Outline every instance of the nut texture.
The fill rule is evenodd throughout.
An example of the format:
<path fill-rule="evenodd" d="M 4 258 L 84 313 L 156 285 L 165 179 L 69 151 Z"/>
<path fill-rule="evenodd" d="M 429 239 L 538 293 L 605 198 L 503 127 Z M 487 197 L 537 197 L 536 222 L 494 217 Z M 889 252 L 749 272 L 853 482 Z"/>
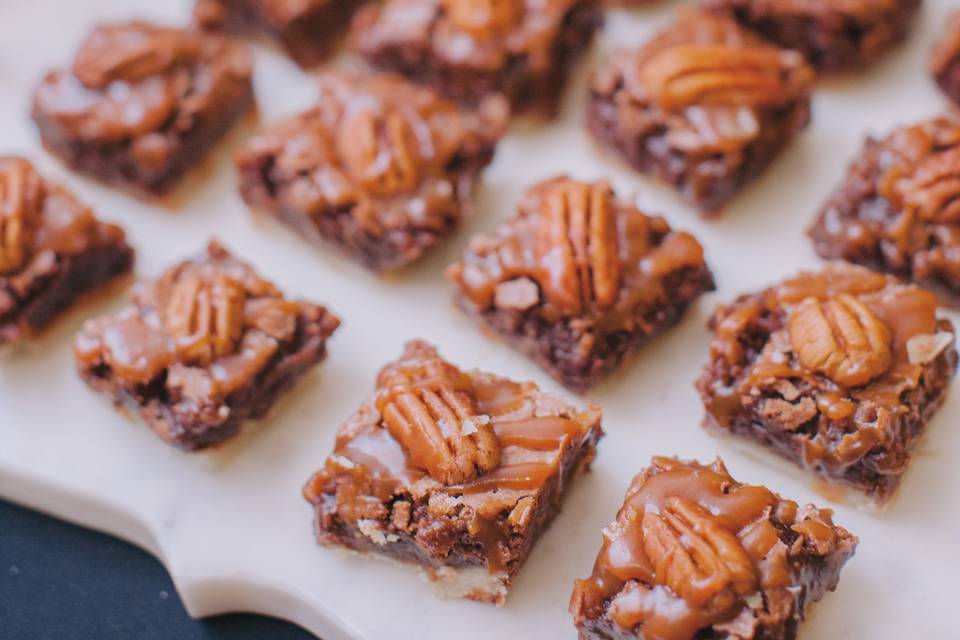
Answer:
<path fill-rule="evenodd" d="M 432 352 L 425 350 L 410 355 L 383 370 L 379 376 L 376 405 L 390 434 L 405 448 L 413 464 L 426 470 L 436 480 L 446 485 L 464 483 L 496 468 L 500 461 L 501 449 L 488 416 L 479 414 L 469 379 L 464 373 Z"/>
<path fill-rule="evenodd" d="M 900 207 L 916 216 L 919 220 L 944 224 L 960 223 L 960 146 L 955 146 L 946 150 L 926 156 L 914 165 L 909 162 L 901 162 L 889 168 L 881 178 L 879 184 L 880 193 L 895 206 Z"/>
<path fill-rule="evenodd" d="M 796 57 L 799 62 L 797 54 L 766 47 L 731 47 L 719 44 L 691 44 L 666 49 L 653 57 L 640 68 L 640 78 L 660 107 L 670 110 L 680 109 L 693 105 L 733 105 L 774 106 L 783 104 L 795 98 L 798 83 L 785 73 L 786 63 Z"/>
<path fill-rule="evenodd" d="M 734 605 L 740 598 L 753 592 L 756 587 L 756 578 L 751 560 L 735 535 L 718 523 L 718 518 L 694 502 L 683 497 L 671 497 L 667 501 L 663 512 L 659 514 L 652 511 L 645 512 L 642 525 L 644 551 L 655 566 L 656 583 L 666 586 L 693 606 L 701 608 L 726 609 Z"/>
<path fill-rule="evenodd" d="M 44 190 L 41 178 L 27 161 L 19 158 L 0 159 L 0 274 L 11 272 L 22 267 L 27 260 L 34 227 L 41 212 L 44 196 Z"/>
<path fill-rule="evenodd" d="M 540 263 L 550 273 L 551 285 L 546 290 L 553 303 L 570 313 L 578 313 L 583 307 L 593 303 L 602 308 L 613 304 L 619 291 L 621 268 L 619 256 L 615 209 L 612 202 L 613 193 L 606 183 L 581 183 L 570 181 L 556 181 L 546 195 L 543 213 L 543 223 L 539 228 L 537 251 Z"/>
<path fill-rule="evenodd" d="M 201 49 L 199 40 L 180 30 L 168 28 L 120 25 L 107 25 L 97 29 L 85 43 L 74 61 L 73 70 L 75 76 L 85 85 L 92 88 L 102 88 L 115 81 L 135 82 L 150 76 L 164 73 L 179 65 L 192 62 L 199 57 Z"/>
<path fill-rule="evenodd" d="M 228 276 L 209 272 L 198 266 L 192 265 L 179 274 L 163 312 L 163 318 L 166 329 L 175 341 L 178 354 L 185 362 L 204 365 L 235 350 L 243 333 L 246 293 L 243 284 Z"/>
<path fill-rule="evenodd" d="M 802 365 L 810 369 L 824 374 L 840 385 L 847 386 L 860 386 L 881 375 L 890 367 L 892 360 L 890 346 L 891 337 L 889 328 L 863 303 L 849 294 L 841 294 L 824 301 L 811 297 L 800 303 L 789 318 L 788 327 L 791 342 Z"/>
<path fill-rule="evenodd" d="M 338 146 L 349 172 L 359 184 L 374 194 L 384 196 L 415 189 L 420 182 L 422 170 L 413 124 L 400 112 L 376 113 L 370 110 L 362 110 L 349 117 L 338 136 Z"/>

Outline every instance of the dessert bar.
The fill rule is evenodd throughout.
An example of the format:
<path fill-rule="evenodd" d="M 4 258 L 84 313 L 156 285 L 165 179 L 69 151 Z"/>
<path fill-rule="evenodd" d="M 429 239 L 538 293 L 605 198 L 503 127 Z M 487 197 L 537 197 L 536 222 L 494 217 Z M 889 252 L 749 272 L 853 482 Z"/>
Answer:
<path fill-rule="evenodd" d="M 727 18 L 682 10 L 676 22 L 640 48 L 616 51 L 596 71 L 589 82 L 588 128 L 601 146 L 622 158 L 637 171 L 660 178 L 707 214 L 717 213 L 741 188 L 761 174 L 810 120 L 810 97 L 815 75 L 799 54 L 764 43 Z"/>
<path fill-rule="evenodd" d="M 213 146 L 253 104 L 251 57 L 245 48 L 220 35 L 162 27 L 142 22 L 100 25 L 84 41 L 70 67 L 48 73 L 34 93 L 33 116 L 45 148 L 72 169 L 143 196 L 160 196 L 170 191 L 187 171 L 199 164 Z"/>
<path fill-rule="evenodd" d="M 599 408 L 579 409 L 538 389 L 534 383 L 521 383 L 478 371 L 465 372 L 440 357 L 435 348 L 421 341 L 408 342 L 401 358 L 380 371 L 373 395 L 339 428 L 334 452 L 307 484 L 303 493 L 315 510 L 315 527 L 319 542 L 417 566 L 441 594 L 503 604 L 511 583 L 542 532 L 559 510 L 562 496 L 573 480 L 589 467 L 602 432 Z"/>
<path fill-rule="evenodd" d="M 615 521 L 603 530 L 603 543 L 590 578 L 576 581 L 570 606 L 581 640 L 794 640 L 809 606 L 836 588 L 843 565 L 853 556 L 859 540 L 832 520 L 832 511 L 784 499 L 763 486 L 741 484 L 732 477 L 719 459 L 708 465 L 657 456 L 633 481 Z"/>
<path fill-rule="evenodd" d="M 763 447 L 814 472 L 836 486 L 853 488 L 845 497 L 864 506 L 880 507 L 892 497 L 912 459 L 917 443 L 944 400 L 957 367 L 954 329 L 949 320 L 937 318 L 936 297 L 926 290 L 851 264 L 833 263 L 818 272 L 805 272 L 760 292 L 745 295 L 717 310 L 710 323 L 715 333 L 710 349 L 710 360 L 697 384 L 706 409 L 705 427 L 718 434 L 728 434 Z"/>
<path fill-rule="evenodd" d="M 703 293 L 714 290 L 713 277 L 704 260 L 703 247 L 688 233 L 672 230 L 663 218 L 645 215 L 629 202 L 618 198 L 606 182 L 580 182 L 563 176 L 534 185 L 520 201 L 517 215 L 501 226 L 494 236 L 481 235 L 472 240 L 462 260 L 449 268 L 448 277 L 455 283 L 458 306 L 531 359 L 562 384 L 574 391 L 584 391 L 621 366 L 628 356 L 659 333 L 677 323 L 688 306 Z"/>
<path fill-rule="evenodd" d="M 327 340 L 338 326 L 340 321 L 320 305 L 286 299 L 278 289 L 216 242 L 211 242 L 203 254 L 169 268 L 159 279 L 142 284 L 134 291 L 132 304 L 113 315 L 88 321 L 74 343 L 79 376 L 95 391 L 108 397 L 117 407 L 143 419 L 163 441 L 182 449 L 195 450 L 214 445 L 236 434 L 245 421 L 263 417 L 288 388 L 325 357 Z"/>
<path fill-rule="evenodd" d="M 504 101 L 492 98 L 472 110 L 462 109 L 430 89 L 415 85 L 398 75 L 347 71 L 323 73 L 319 79 L 320 94 L 316 107 L 278 123 L 250 139 L 237 155 L 240 191 L 251 208 L 278 218 L 308 240 L 320 246 L 331 246 L 376 272 L 395 270 L 408 264 L 455 231 L 470 209 L 471 195 L 480 171 L 491 161 L 496 143 L 507 125 Z"/>

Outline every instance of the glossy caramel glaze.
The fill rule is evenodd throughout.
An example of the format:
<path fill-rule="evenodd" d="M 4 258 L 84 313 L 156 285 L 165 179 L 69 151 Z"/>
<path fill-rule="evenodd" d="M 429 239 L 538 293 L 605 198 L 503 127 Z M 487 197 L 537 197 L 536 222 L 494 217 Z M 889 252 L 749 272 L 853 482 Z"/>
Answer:
<path fill-rule="evenodd" d="M 252 60 L 247 50 L 222 36 L 156 26 L 148 23 L 135 21 L 130 23 L 101 25 L 94 30 L 83 43 L 70 68 L 48 73 L 34 95 L 34 110 L 57 124 L 71 139 L 88 144 L 129 144 L 136 159 L 146 166 L 161 165 L 175 150 L 172 146 L 181 142 L 169 134 L 193 128 L 195 118 L 209 117 L 205 110 L 212 103 L 229 106 L 248 97 L 251 91 Z"/>
<path fill-rule="evenodd" d="M 581 412 L 542 392 L 532 383 L 518 383 L 480 372 L 462 372 L 440 358 L 433 347 L 417 340 L 408 344 L 401 359 L 383 369 L 373 398 L 340 428 L 334 452 L 307 484 L 303 493 L 309 502 L 332 509 L 331 527 L 362 528 L 372 522 L 381 535 L 412 537 L 431 564 L 441 565 L 458 552 L 448 546 L 439 550 L 430 536 L 432 530 L 450 531 L 445 536 L 464 537 L 466 549 L 479 546 L 489 573 L 515 573 L 523 559 L 516 550 L 518 535 L 522 544 L 532 543 L 529 529 L 533 510 L 556 508 L 551 503 L 559 498 L 561 478 L 574 462 L 582 461 L 583 447 L 592 448 L 601 434 L 599 409 L 593 406 Z M 412 437 L 393 426 L 389 414 L 383 412 L 398 396 L 415 389 L 426 399 L 425 391 L 438 396 L 456 392 L 469 411 L 461 417 L 433 405 L 419 424 L 428 424 L 421 437 Z M 465 440 L 489 435 L 487 448 L 499 451 L 496 460 L 471 453 L 479 473 L 471 473 L 463 482 L 445 471 L 446 460 L 463 451 L 473 451 Z M 399 388 L 396 384 L 398 370 L 404 374 Z M 403 520 L 398 520 L 399 504 L 403 505 Z M 460 548 L 459 562 L 465 562 Z"/>
<path fill-rule="evenodd" d="M 219 409 L 232 393 L 242 390 L 293 344 L 304 339 L 303 333 L 309 321 L 319 320 L 325 337 L 335 330 L 340 321 L 318 305 L 286 300 L 273 284 L 257 275 L 249 265 L 237 259 L 216 242 L 211 242 L 203 256 L 171 266 L 158 280 L 140 285 L 133 293 L 133 304 L 114 315 L 88 321 L 75 341 L 74 350 L 80 371 L 106 373 L 136 394 L 152 395 L 146 389 L 159 384 L 162 388 L 160 395 L 174 404 L 201 405 L 227 419 L 229 411 Z"/>
<path fill-rule="evenodd" d="M 465 215 L 475 175 L 492 159 L 493 148 L 506 127 L 506 105 L 494 98 L 472 111 L 459 107 L 433 91 L 391 74 L 348 72 L 326 72 L 319 77 L 319 100 L 314 108 L 272 126 L 250 139 L 236 157 L 238 168 L 247 178 L 240 183 L 247 204 L 279 215 L 294 212 L 323 226 L 325 217 L 331 218 L 346 213 L 351 217 L 350 230 L 357 229 L 368 235 L 367 245 L 393 233 L 438 234 L 448 231 Z"/>
<path fill-rule="evenodd" d="M 8 156 L 0 158 L 0 325 L 19 322 L 16 316 L 22 308 L 43 291 L 54 280 L 64 263 L 77 256 L 108 249 L 128 254 L 123 271 L 129 270 L 133 252 L 127 245 L 124 231 L 118 226 L 98 221 L 91 210 L 60 185 L 45 180 L 27 159 Z M 30 327 L 23 326 L 18 332 L 30 333 Z"/>
<path fill-rule="evenodd" d="M 575 317 L 600 331 L 631 331 L 644 322 L 646 312 L 663 304 L 671 292 L 666 285 L 669 278 L 687 270 L 705 269 L 703 248 L 689 233 L 672 231 L 664 219 L 643 214 L 632 205 L 617 198 L 607 182 L 583 183 L 566 177 L 558 177 L 533 186 L 519 203 L 517 217 L 500 227 L 495 237 L 479 236 L 472 241 L 461 262 L 452 265 L 447 276 L 457 285 L 465 301 L 481 312 L 497 308 L 536 313 L 549 322 Z"/>
<path fill-rule="evenodd" d="M 852 466 L 866 465 L 872 474 L 899 476 L 910 460 L 909 450 L 918 434 L 905 434 L 902 421 L 932 412 L 923 403 L 938 401 L 925 396 L 925 381 L 938 366 L 949 379 L 954 373 L 956 358 L 953 329 L 949 321 L 938 319 L 936 298 L 930 292 L 859 267 L 834 262 L 818 273 L 803 273 L 757 294 L 744 296 L 731 305 L 720 307 L 710 323 L 716 332 L 710 348 L 711 361 L 698 385 L 708 412 L 708 424 L 721 430 L 741 428 L 746 420 L 772 434 L 790 434 L 798 448 L 796 455 L 807 467 L 833 478 L 842 478 Z"/>
<path fill-rule="evenodd" d="M 655 457 L 649 467 L 634 478 L 615 521 L 604 529 L 604 540 L 590 578 L 576 581 L 571 599 L 571 610 L 578 626 L 601 619 L 612 622 L 622 633 L 650 640 L 690 640 L 710 631 L 744 633 L 761 625 L 775 628 L 791 618 L 800 618 L 807 601 L 818 598 L 804 573 L 826 561 L 842 564 L 853 554 L 858 539 L 833 523 L 831 512 L 785 500 L 763 487 L 740 484 L 729 475 L 721 460 L 709 465 Z M 835 586 L 827 583 L 818 590 Z"/>

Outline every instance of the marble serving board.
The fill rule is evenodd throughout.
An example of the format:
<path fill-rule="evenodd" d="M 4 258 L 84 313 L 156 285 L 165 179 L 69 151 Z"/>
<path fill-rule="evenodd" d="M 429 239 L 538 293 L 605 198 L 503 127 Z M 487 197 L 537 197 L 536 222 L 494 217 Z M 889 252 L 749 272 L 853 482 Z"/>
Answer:
<path fill-rule="evenodd" d="M 151 277 L 216 236 L 291 293 L 328 304 L 344 320 L 318 373 L 303 381 L 266 422 L 213 454 L 191 455 L 171 449 L 143 426 L 124 418 L 83 386 L 74 373 L 70 340 L 84 318 L 117 308 L 124 293 L 101 296 L 71 313 L 33 348 L 0 361 L 0 496 L 131 541 L 154 553 L 167 566 L 191 614 L 202 616 L 250 610 L 292 620 L 328 640 L 398 638 L 575 638 L 567 603 L 573 579 L 589 574 L 604 526 L 614 515 L 631 476 L 658 453 L 709 460 L 721 454 L 737 479 L 766 485 L 794 499 L 829 504 L 805 474 L 746 456 L 700 430 L 702 408 L 692 385 L 706 357 L 709 335 L 704 325 L 714 304 L 819 262 L 802 232 L 867 134 L 934 114 L 948 107 L 926 74 L 927 54 L 951 2 L 929 0 L 908 44 L 863 75 L 824 82 L 817 90 L 812 124 L 765 176 L 735 200 L 721 219 L 704 220 L 667 190 L 600 156 L 582 128 L 586 68 L 616 46 L 640 43 L 671 18 L 671 2 L 636 11 L 615 10 L 587 63 L 579 67 L 557 122 L 516 121 L 484 176 L 474 216 L 455 238 L 408 272 L 382 281 L 332 254 L 317 251 L 277 224 L 251 217 L 236 192 L 230 152 L 249 130 L 237 133 L 169 207 L 150 206 L 69 173 L 41 150 L 28 115 L 31 90 L 46 69 L 67 61 L 82 37 L 98 21 L 141 17 L 176 23 L 188 19 L 191 0 L 0 0 L 0 152 L 26 154 L 49 176 L 69 185 L 104 218 L 124 224 L 138 252 L 137 277 Z M 319 548 L 312 537 L 310 508 L 300 495 L 302 484 L 332 450 L 336 428 L 371 389 L 377 369 L 412 336 L 430 339 L 454 362 L 528 380 L 560 392 L 542 373 L 507 347 L 480 333 L 452 307 L 442 269 L 460 253 L 471 233 L 496 227 L 531 182 L 562 172 L 582 178 L 610 177 L 621 194 L 636 193 L 643 209 L 664 214 L 674 226 L 694 232 L 703 241 L 720 289 L 694 306 L 680 325 L 647 347 L 631 365 L 585 398 L 604 407 L 606 433 L 592 472 L 578 481 L 519 576 L 505 607 L 437 599 L 412 571 Z M 936 418 L 894 505 L 881 517 L 836 505 L 836 520 L 860 536 L 862 545 L 843 573 L 839 589 L 814 609 L 802 639 L 956 638 L 956 572 L 960 564 L 960 514 L 953 495 L 960 487 L 960 390 L 955 389 Z M 256 85 L 261 120 L 269 121 L 303 108 L 313 97 L 312 79 L 271 49 L 256 50 Z"/>

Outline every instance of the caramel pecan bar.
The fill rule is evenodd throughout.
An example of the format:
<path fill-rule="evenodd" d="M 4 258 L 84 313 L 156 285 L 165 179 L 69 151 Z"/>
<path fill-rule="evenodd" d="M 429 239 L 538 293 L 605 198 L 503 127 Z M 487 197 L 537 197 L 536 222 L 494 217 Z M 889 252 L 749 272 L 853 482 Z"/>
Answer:
<path fill-rule="evenodd" d="M 561 176 L 533 186 L 521 200 L 517 216 L 500 227 L 495 236 L 478 236 L 471 242 L 461 262 L 451 266 L 447 274 L 456 285 L 458 306 L 493 330 L 569 389 L 582 392 L 619 367 L 627 356 L 663 330 L 677 323 L 688 305 L 703 293 L 714 289 L 713 276 L 705 263 L 702 246 L 688 233 L 673 231 L 664 219 L 645 215 L 629 202 L 618 199 L 606 182 L 585 183 Z"/>
<path fill-rule="evenodd" d="M 198 25 L 207 30 L 224 30 L 242 35 L 261 35 L 275 41 L 301 66 L 308 67 L 320 63 L 332 53 L 340 39 L 341 33 L 346 31 L 353 12 L 362 4 L 362 0 L 300 0 L 293 2 L 289 0 L 197 0 L 194 11 L 194 18 Z"/>
<path fill-rule="evenodd" d="M 881 507 L 894 493 L 928 424 L 943 402 L 958 363 L 954 331 L 951 321 L 937 317 L 936 299 L 930 292 L 854 265 L 837 262 L 816 273 L 803 273 L 758 293 L 742 296 L 733 303 L 719 308 L 710 322 L 715 332 L 708 363 L 697 385 L 706 408 L 705 426 L 716 433 L 731 434 L 759 444 L 832 482 L 857 490 L 850 500 Z"/>
<path fill-rule="evenodd" d="M 784 499 L 763 486 L 741 484 L 733 479 L 719 458 L 709 465 L 655 456 L 650 465 L 633 479 L 615 521 L 603 530 L 603 543 L 590 578 L 576 581 L 570 605 L 581 640 L 669 639 L 674 640 L 794 640 L 809 605 L 836 588 L 843 565 L 853 556 L 859 539 L 832 521 L 832 511 Z"/>
<path fill-rule="evenodd" d="M 120 227 L 98 221 L 91 210 L 80 202 L 66 189 L 41 177 L 27 159 L 0 156 L 0 346 L 16 344 L 31 339 L 83 294 L 98 289 L 119 276 L 131 271 L 135 253 L 127 244 L 124 232 Z"/>
<path fill-rule="evenodd" d="M 244 421 L 263 417 L 282 393 L 326 355 L 326 341 L 338 326 L 340 321 L 320 305 L 286 299 L 279 290 L 217 243 L 212 241 L 204 254 L 171 267 L 157 280 L 142 284 L 134 291 L 132 304 L 116 314 L 87 322 L 73 345 L 80 377 L 96 391 L 110 398 L 118 406 L 139 415 L 163 440 L 181 449 L 194 450 L 214 445 L 236 434 Z"/>
<path fill-rule="evenodd" d="M 883 139 L 868 138 L 858 157 L 853 161 L 844 180 L 825 204 L 809 232 L 818 255 L 828 259 L 843 259 L 912 280 L 940 294 L 945 304 L 960 306 L 960 118 L 951 116 L 935 118 L 915 125 L 898 128 Z"/>
<path fill-rule="evenodd" d="M 931 57 L 930 66 L 931 73 L 942 90 L 956 105 L 960 107 L 960 9 L 951 13 L 947 19 L 945 31 L 938 42 Z"/>
<path fill-rule="evenodd" d="M 736 19 L 739 23 L 778 45 L 801 52 L 814 67 L 821 71 L 830 73 L 860 67 L 877 59 L 904 39 L 921 4 L 921 0 L 851 0 L 820 2 L 789 0 L 700 0 L 702 8 Z"/>
<path fill-rule="evenodd" d="M 416 81 L 433 87 L 458 101 L 473 104 L 494 93 L 506 96 L 514 111 L 550 116 L 555 113 L 570 68 L 590 42 L 601 21 L 600 7 L 592 0 L 388 0 L 361 9 L 354 20 L 351 46 L 376 66 L 401 73 Z"/>
<path fill-rule="evenodd" d="M 316 245 L 330 245 L 377 272 L 397 269 L 410 263 L 455 230 L 469 209 L 473 186 L 481 170 L 491 161 L 496 143 L 504 131 L 507 113 L 502 100 L 491 99 L 474 111 L 464 110 L 427 88 L 419 87 L 396 75 L 330 71 L 319 77 L 320 96 L 316 107 L 273 126 L 252 138 L 236 156 L 242 196 L 251 207 L 277 217 Z"/>
<path fill-rule="evenodd" d="M 810 96 L 815 75 L 798 53 L 772 47 L 745 32 L 733 20 L 684 10 L 675 23 L 639 49 L 617 51 L 594 73 L 589 86 L 588 127 L 599 143 L 617 154 L 638 171 L 658 177 L 707 213 L 717 213 L 745 184 L 757 177 L 810 121 Z"/>
<path fill-rule="evenodd" d="M 69 68 L 48 73 L 34 94 L 33 115 L 45 148 L 73 169 L 146 197 L 166 194 L 190 168 L 199 163 L 213 145 L 253 104 L 251 59 L 246 49 L 222 36 L 155 26 L 142 22 L 98 26 L 84 42 Z"/>
<path fill-rule="evenodd" d="M 566 487 L 590 466 L 602 433 L 600 408 L 578 409 L 538 389 L 534 383 L 520 383 L 479 371 L 464 372 L 439 356 L 435 348 L 421 341 L 408 342 L 401 358 L 380 371 L 373 395 L 339 429 L 334 453 L 304 487 L 304 494 L 315 510 L 315 530 L 321 545 L 338 546 L 418 566 L 440 594 L 502 605 L 512 582 L 540 535 L 558 511 Z"/>

